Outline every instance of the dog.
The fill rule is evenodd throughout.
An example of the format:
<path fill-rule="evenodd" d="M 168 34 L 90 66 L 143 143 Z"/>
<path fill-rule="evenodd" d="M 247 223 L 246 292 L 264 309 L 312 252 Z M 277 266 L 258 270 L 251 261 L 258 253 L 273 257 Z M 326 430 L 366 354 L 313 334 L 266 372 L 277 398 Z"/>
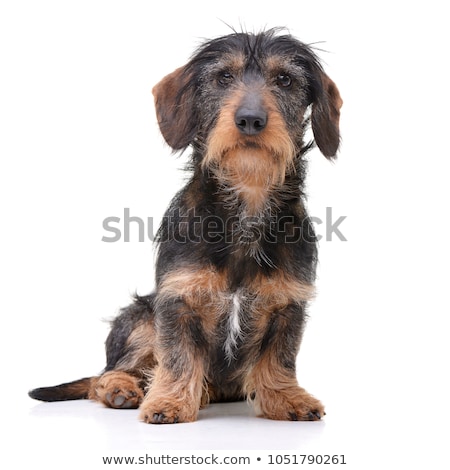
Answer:
<path fill-rule="evenodd" d="M 258 415 L 275 420 L 318 421 L 325 415 L 323 404 L 299 386 L 296 376 L 296 360 L 305 324 L 307 304 L 313 297 L 317 258 L 316 237 L 305 207 L 304 180 L 306 172 L 306 154 L 315 143 L 327 159 L 334 159 L 340 144 L 339 122 L 342 100 L 335 84 L 326 74 L 313 48 L 278 29 L 271 29 L 258 33 L 235 32 L 203 43 L 187 63 L 162 79 L 153 89 L 157 119 L 163 137 L 174 152 L 191 148 L 190 179 L 172 201 L 157 234 L 158 246 L 154 292 L 146 296 L 139 296 L 114 319 L 106 343 L 107 364 L 101 375 L 51 387 L 34 389 L 28 394 L 37 400 L 52 401 L 88 398 L 113 408 L 140 408 L 140 420 L 153 424 L 192 422 L 198 418 L 199 410 L 211 402 L 247 400 L 254 405 Z M 305 143 L 305 133 L 311 126 L 314 139 Z"/>

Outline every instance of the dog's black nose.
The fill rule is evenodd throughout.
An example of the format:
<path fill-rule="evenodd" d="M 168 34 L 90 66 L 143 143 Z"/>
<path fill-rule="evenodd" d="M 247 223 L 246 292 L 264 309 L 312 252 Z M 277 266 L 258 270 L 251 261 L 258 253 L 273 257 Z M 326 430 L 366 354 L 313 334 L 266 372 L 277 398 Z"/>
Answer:
<path fill-rule="evenodd" d="M 235 115 L 235 123 L 240 132 L 247 135 L 255 135 L 259 133 L 266 127 L 267 121 L 267 114 L 262 108 L 256 109 L 251 109 L 247 107 L 240 107 L 237 111 Z"/>

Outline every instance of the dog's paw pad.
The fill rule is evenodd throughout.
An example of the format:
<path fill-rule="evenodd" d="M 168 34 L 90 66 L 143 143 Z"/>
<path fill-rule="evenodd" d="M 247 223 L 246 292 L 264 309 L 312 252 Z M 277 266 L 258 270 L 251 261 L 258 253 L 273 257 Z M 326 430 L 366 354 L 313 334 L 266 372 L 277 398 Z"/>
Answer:
<path fill-rule="evenodd" d="M 308 412 L 306 419 L 306 420 L 311 421 L 316 421 L 321 420 L 321 419 L 323 415 L 321 412 L 316 410 L 317 411 L 312 411 Z"/>
<path fill-rule="evenodd" d="M 290 421 L 319 421 L 325 413 L 323 415 L 318 411 L 311 411 L 304 415 L 300 415 L 300 418 L 297 413 L 293 412 L 289 412 L 288 415 Z"/>
<path fill-rule="evenodd" d="M 313 410 L 305 413 L 303 412 L 288 412 L 288 420 L 293 421 L 319 421 L 325 414 L 325 412 L 322 412 L 317 410 Z"/>
<path fill-rule="evenodd" d="M 113 408 L 120 409 L 125 409 L 138 408 L 142 400 L 135 391 L 116 389 L 113 390 L 115 391 L 106 393 L 105 398 L 109 406 Z"/>
<path fill-rule="evenodd" d="M 178 416 L 174 416 L 173 418 L 169 418 L 163 413 L 154 413 L 152 418 L 152 422 L 156 424 L 164 424 L 171 423 L 175 424 L 178 423 Z"/>
<path fill-rule="evenodd" d="M 141 417 L 145 423 L 152 424 L 175 424 L 179 422 L 179 420 L 178 416 L 168 417 L 165 413 L 161 412 L 156 412 L 152 414 L 145 414 Z"/>
<path fill-rule="evenodd" d="M 95 398 L 105 404 L 106 406 L 117 409 L 125 409 L 138 408 L 144 397 L 142 389 L 139 386 L 137 379 L 123 372 L 110 372 L 101 377 L 95 390 L 96 394 Z"/>

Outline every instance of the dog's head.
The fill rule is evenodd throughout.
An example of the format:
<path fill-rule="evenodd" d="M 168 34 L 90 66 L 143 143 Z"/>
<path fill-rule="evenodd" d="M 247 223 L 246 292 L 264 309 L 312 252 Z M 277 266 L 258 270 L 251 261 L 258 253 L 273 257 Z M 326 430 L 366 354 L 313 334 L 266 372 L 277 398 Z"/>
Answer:
<path fill-rule="evenodd" d="M 342 101 L 336 85 L 325 73 L 311 48 L 288 35 L 281 35 L 274 29 L 259 34 L 235 33 L 208 42 L 201 46 L 188 63 L 162 79 L 153 89 L 158 121 L 163 137 L 174 150 L 182 150 L 195 142 L 198 148 L 202 148 L 202 165 L 222 165 L 232 168 L 238 161 L 246 166 L 238 171 L 251 173 L 265 161 L 270 161 L 274 172 L 272 182 L 284 179 L 285 172 L 304 148 L 303 137 L 308 120 L 306 110 L 311 109 L 311 123 L 314 139 L 321 152 L 328 158 L 334 158 L 339 146 L 339 120 Z M 278 161 L 279 169 L 274 169 L 273 161 Z"/>

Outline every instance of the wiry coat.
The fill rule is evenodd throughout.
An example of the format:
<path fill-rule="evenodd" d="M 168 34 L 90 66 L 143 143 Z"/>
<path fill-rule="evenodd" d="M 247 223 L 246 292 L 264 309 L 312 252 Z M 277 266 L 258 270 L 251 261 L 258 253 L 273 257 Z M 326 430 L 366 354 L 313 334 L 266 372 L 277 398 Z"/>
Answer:
<path fill-rule="evenodd" d="M 305 128 L 311 123 L 315 142 L 326 157 L 333 158 L 339 146 L 339 112 L 342 102 L 336 86 L 324 72 L 316 56 L 309 47 L 288 35 L 279 35 L 277 29 L 258 34 L 236 33 L 204 43 L 187 64 L 166 77 L 154 88 L 156 110 L 160 129 L 167 143 L 176 151 L 191 147 L 191 178 L 173 200 L 159 229 L 155 292 L 149 296 L 139 297 L 115 319 L 106 343 L 107 364 L 103 375 L 55 387 L 33 390 L 31 397 L 47 400 L 90 397 L 116 408 L 141 406 L 141 419 L 152 424 L 195 420 L 200 407 L 208 402 L 249 398 L 263 416 L 274 419 L 315 420 L 324 416 L 323 405 L 297 385 L 295 363 L 304 325 L 306 304 L 312 298 L 317 255 L 315 234 L 304 204 L 305 153 L 312 145 L 304 142 Z"/>

